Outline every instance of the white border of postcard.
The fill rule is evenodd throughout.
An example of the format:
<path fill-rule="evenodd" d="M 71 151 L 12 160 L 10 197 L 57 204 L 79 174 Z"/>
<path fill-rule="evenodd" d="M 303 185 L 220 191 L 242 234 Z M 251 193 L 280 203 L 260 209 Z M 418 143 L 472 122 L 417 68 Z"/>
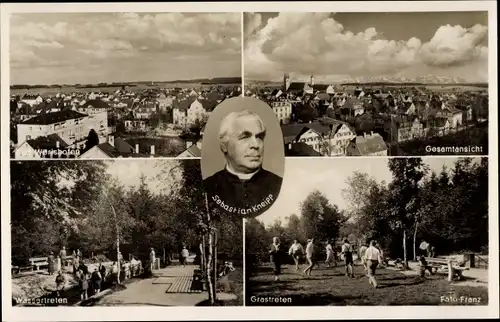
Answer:
<path fill-rule="evenodd" d="M 2 301 L 3 321 L 38 321 L 59 320 L 63 316 L 66 321 L 123 320 L 174 320 L 213 319 L 241 320 L 256 319 L 281 319 L 286 318 L 299 319 L 378 318 L 451 318 L 455 317 L 468 318 L 499 317 L 498 276 L 498 221 L 497 178 L 496 167 L 498 160 L 497 143 L 497 24 L 496 1 L 408 1 L 366 2 L 356 1 L 342 2 L 332 1 L 328 2 L 260 2 L 232 3 L 226 2 L 205 4 L 199 3 L 113 3 L 103 4 L 63 3 L 41 4 L 36 3 L 20 4 L 1 4 L 1 71 L 1 116 L 2 160 L 1 164 L 2 192 L 2 272 L 3 279 L 2 294 L 4 299 L 11 298 L 10 267 L 10 229 L 9 220 L 10 216 L 9 129 L 8 123 L 9 117 L 9 14 L 16 12 L 259 12 L 302 11 L 317 12 L 321 11 L 336 12 L 378 12 L 397 11 L 401 12 L 424 11 L 489 11 L 489 79 L 490 105 L 489 152 L 490 222 L 489 241 L 490 245 L 489 294 L 488 306 L 429 306 L 425 307 L 415 306 L 387 307 L 382 306 L 334 307 L 286 307 L 260 307 L 257 314 L 249 314 L 251 307 L 230 307 L 220 308 L 199 307 L 187 309 L 183 307 L 134 307 L 94 308 L 70 307 L 13 308 L 9 300 Z"/>

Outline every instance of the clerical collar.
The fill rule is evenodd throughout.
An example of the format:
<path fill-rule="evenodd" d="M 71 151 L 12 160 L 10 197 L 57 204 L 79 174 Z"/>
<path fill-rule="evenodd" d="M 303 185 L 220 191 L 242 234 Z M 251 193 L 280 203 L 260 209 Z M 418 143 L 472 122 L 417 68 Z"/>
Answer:
<path fill-rule="evenodd" d="M 259 169 L 252 173 L 246 174 L 238 173 L 233 170 L 228 166 L 230 165 L 226 165 L 226 170 L 230 173 L 236 176 L 241 180 L 249 180 L 261 169 Z"/>

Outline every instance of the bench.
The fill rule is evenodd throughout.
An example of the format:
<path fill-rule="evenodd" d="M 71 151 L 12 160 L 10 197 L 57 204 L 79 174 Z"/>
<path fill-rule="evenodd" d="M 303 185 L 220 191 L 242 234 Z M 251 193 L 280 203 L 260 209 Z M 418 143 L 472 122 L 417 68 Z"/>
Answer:
<path fill-rule="evenodd" d="M 27 271 L 31 271 L 33 270 L 33 266 L 31 265 L 26 265 L 22 266 L 12 265 L 11 271 L 12 275 L 22 273 L 20 272 Z"/>
<path fill-rule="evenodd" d="M 38 258 L 30 258 L 29 260 L 31 264 L 32 269 L 36 267 L 36 271 L 40 271 L 40 267 L 44 267 L 49 265 L 48 261 L 48 257 L 40 257 Z"/>
<path fill-rule="evenodd" d="M 431 268 L 433 273 L 443 272 L 448 274 L 448 281 L 452 281 L 455 276 L 457 276 L 459 280 L 463 279 L 463 271 L 469 269 L 468 267 L 460 266 L 457 261 L 451 258 L 434 258 L 426 257 L 427 266 Z"/>

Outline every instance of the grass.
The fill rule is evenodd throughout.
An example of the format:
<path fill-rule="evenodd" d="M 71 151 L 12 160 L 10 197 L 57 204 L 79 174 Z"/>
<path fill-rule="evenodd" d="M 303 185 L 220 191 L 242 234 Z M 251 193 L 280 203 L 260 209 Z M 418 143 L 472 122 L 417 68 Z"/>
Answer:
<path fill-rule="evenodd" d="M 376 277 L 380 288 L 374 289 L 363 274 L 363 266 L 356 266 L 354 270 L 355 278 L 351 279 L 345 276 L 345 268 L 342 264 L 337 267 L 327 268 L 323 266 L 314 269 L 311 276 L 304 276 L 301 271 L 296 271 L 294 266 L 288 265 L 282 268 L 282 275 L 280 281 L 275 282 L 271 266 L 261 266 L 256 268 L 246 285 L 246 305 L 277 305 L 286 306 L 339 305 L 343 306 L 350 305 L 466 305 L 466 303 L 460 303 L 460 297 L 473 298 L 481 298 L 480 303 L 469 303 L 469 305 L 488 305 L 488 289 L 483 287 L 460 286 L 459 282 L 453 284 L 446 281 L 446 275 L 436 275 L 423 278 L 416 276 L 406 275 L 400 272 L 388 269 L 378 269 Z M 288 299 L 288 303 L 255 303 L 255 296 L 262 300 L 272 298 Z M 442 300 L 442 296 L 457 298 L 458 302 L 451 303 Z M 302 265 L 302 270 L 306 267 Z"/>

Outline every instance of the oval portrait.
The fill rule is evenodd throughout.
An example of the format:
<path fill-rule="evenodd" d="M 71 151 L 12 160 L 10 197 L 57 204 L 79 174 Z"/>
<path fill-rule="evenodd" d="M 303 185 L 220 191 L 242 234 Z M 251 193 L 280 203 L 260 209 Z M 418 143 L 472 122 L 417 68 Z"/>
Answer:
<path fill-rule="evenodd" d="M 244 97 L 235 97 L 226 100 L 219 104 L 211 114 L 205 127 L 202 140 L 201 169 L 204 187 L 208 195 L 209 206 L 242 218 L 255 218 L 270 208 L 278 197 L 281 187 L 285 164 L 283 136 L 278 120 L 272 108 L 266 103 L 256 98 Z"/>

